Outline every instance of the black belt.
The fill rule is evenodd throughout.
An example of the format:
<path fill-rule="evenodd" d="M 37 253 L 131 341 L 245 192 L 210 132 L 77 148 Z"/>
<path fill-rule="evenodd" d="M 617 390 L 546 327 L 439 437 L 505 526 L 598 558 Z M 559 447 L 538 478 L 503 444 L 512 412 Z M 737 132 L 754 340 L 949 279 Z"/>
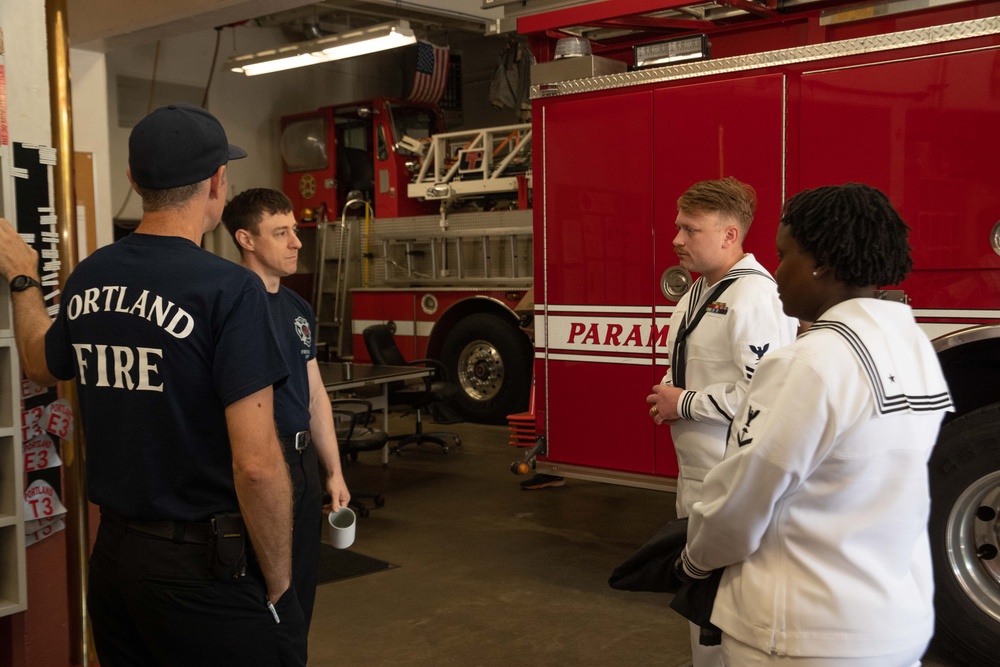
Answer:
<path fill-rule="evenodd" d="M 194 522 L 161 520 L 163 521 L 144 521 L 125 518 L 113 512 L 102 509 L 102 520 L 107 519 L 122 526 L 131 531 L 141 534 L 173 541 L 178 543 L 201 544 L 207 544 L 211 541 L 212 531 L 210 522 Z"/>
<path fill-rule="evenodd" d="M 310 430 L 304 430 L 286 437 L 279 437 L 279 440 L 284 447 L 293 448 L 297 451 L 301 452 L 307 448 L 311 443 L 311 434 Z"/>

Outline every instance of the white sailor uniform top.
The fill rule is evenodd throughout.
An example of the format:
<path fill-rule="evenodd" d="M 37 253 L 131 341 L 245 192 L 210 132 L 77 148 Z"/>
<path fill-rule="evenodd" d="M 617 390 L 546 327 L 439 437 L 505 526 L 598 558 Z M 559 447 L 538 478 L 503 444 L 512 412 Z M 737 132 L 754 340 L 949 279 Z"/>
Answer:
<path fill-rule="evenodd" d="M 677 497 L 677 513 L 679 517 L 687 516 L 693 504 L 699 499 L 702 480 L 709 470 L 722 460 L 728 428 L 746 393 L 746 389 L 763 355 L 794 341 L 798 321 L 784 315 L 775 282 L 765 268 L 756 261 L 752 254 L 747 254 L 728 271 L 723 280 L 736 278 L 714 303 L 705 303 L 715 286 L 705 284 L 704 278 L 699 278 L 680 301 L 671 317 L 666 350 L 672 351 L 681 326 L 692 321 L 700 308 L 706 311 L 686 341 L 685 390 L 678 399 L 678 410 L 682 418 L 672 425 L 671 432 L 679 466 Z M 673 385 L 674 362 L 671 358 L 672 366 L 662 381 Z"/>
<path fill-rule="evenodd" d="M 906 305 L 872 299 L 851 299 L 833 307 L 791 345 L 768 354 L 757 369 L 744 404 L 731 429 L 725 460 L 705 477 L 702 500 L 692 508 L 685 557 L 694 572 L 726 567 L 713 611 L 712 622 L 729 635 L 766 653 L 795 656 L 846 657 L 878 656 L 924 645 L 933 633 L 933 584 L 927 527 L 929 504 L 927 461 L 951 399 L 934 350 Z"/>

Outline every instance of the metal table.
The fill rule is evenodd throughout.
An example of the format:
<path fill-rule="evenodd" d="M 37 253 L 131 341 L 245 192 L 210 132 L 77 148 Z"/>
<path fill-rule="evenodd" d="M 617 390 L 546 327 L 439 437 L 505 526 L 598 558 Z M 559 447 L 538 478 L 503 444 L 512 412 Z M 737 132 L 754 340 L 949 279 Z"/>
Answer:
<path fill-rule="evenodd" d="M 328 393 L 336 393 L 364 387 L 381 387 L 380 400 L 372 400 L 373 408 L 381 408 L 383 413 L 383 430 L 388 431 L 389 408 L 388 401 L 388 384 L 397 381 L 403 381 L 421 378 L 431 375 L 434 371 L 432 367 L 418 366 L 393 366 L 328 362 L 318 362 L 319 369 L 324 386 Z M 382 464 L 388 464 L 388 445 L 382 451 Z"/>

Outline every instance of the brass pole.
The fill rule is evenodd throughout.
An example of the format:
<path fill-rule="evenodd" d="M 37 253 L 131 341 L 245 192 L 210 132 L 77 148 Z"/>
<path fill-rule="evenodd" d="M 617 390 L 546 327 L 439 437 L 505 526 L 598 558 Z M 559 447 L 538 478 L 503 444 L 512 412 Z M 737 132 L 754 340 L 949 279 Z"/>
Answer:
<path fill-rule="evenodd" d="M 66 0 L 46 0 L 46 24 L 49 58 L 48 67 L 53 145 L 57 150 L 56 176 L 54 186 L 55 204 L 60 240 L 59 252 L 61 264 L 60 283 L 64 284 L 77 263 L 77 238 L 76 227 L 70 66 Z M 87 568 L 89 550 L 88 507 L 85 488 L 85 450 L 78 418 L 72 433 L 61 445 L 64 470 L 64 500 L 68 513 L 66 525 L 70 647 L 71 664 L 88 666 L 94 657 L 86 606 Z M 75 383 L 61 382 L 59 388 L 60 395 L 70 401 L 75 415 L 80 413 Z"/>

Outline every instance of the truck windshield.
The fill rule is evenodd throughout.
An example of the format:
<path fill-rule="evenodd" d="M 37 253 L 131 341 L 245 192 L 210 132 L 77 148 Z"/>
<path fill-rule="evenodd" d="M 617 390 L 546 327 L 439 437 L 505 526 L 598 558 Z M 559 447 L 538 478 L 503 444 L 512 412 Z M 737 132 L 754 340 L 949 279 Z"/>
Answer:
<path fill-rule="evenodd" d="M 419 140 L 428 138 L 439 131 L 436 113 L 431 109 L 423 107 L 417 107 L 394 104 L 389 106 L 394 134 L 393 141 L 396 145 L 405 136 Z M 413 155 L 410 151 L 397 146 L 397 152 L 406 155 Z"/>

